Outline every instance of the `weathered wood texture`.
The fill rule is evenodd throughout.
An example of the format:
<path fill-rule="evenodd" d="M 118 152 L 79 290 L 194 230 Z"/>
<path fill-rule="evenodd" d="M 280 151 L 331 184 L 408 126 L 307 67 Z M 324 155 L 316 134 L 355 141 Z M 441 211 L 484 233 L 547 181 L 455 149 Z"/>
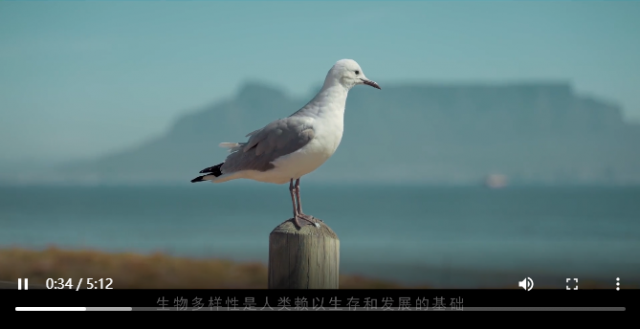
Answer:
<path fill-rule="evenodd" d="M 287 220 L 274 229 L 271 233 L 269 239 L 268 289 L 339 289 L 339 240 L 335 232 L 321 221 L 318 227 L 308 225 L 299 230 L 291 220 Z"/>

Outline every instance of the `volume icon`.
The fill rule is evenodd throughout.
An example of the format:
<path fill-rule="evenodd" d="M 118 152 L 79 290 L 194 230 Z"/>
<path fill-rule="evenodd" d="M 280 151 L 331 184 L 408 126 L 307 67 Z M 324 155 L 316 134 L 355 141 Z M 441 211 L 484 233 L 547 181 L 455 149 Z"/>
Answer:
<path fill-rule="evenodd" d="M 529 291 L 533 288 L 534 284 L 533 280 L 531 278 L 527 277 L 518 283 L 518 286 L 521 287 L 527 291 Z"/>

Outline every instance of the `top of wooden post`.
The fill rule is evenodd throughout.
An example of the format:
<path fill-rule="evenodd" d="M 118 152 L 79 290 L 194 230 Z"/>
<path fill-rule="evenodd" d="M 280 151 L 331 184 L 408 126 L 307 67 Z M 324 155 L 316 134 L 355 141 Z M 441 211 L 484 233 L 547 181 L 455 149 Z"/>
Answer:
<path fill-rule="evenodd" d="M 290 219 L 285 221 L 275 228 L 270 234 L 289 234 L 312 235 L 317 235 L 329 237 L 334 239 L 338 239 L 337 234 L 329 227 L 323 222 L 319 222 L 320 228 L 313 225 L 306 225 L 300 229 L 293 223 L 292 219 Z"/>

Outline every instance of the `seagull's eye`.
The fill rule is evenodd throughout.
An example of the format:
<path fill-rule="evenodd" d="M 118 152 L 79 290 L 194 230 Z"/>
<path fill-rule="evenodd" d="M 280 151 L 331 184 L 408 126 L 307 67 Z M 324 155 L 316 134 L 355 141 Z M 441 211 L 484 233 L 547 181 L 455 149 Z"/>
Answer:
<path fill-rule="evenodd" d="M 355 74 L 358 75 L 359 73 L 358 69 L 357 71 L 356 69 Z"/>

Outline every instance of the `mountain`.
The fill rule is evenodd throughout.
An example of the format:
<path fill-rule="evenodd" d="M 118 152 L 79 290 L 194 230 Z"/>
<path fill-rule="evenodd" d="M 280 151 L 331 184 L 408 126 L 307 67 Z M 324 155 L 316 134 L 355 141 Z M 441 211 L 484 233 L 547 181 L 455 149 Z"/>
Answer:
<path fill-rule="evenodd" d="M 527 84 L 409 85 L 385 86 L 380 90 L 360 86 L 352 89 L 347 100 L 344 136 L 336 154 L 315 172 L 309 174 L 307 180 L 338 181 L 397 181 L 442 184 L 479 184 L 490 173 L 506 175 L 513 184 L 640 184 L 640 126 L 624 123 L 619 105 L 595 98 L 577 95 L 567 82 L 545 82 Z M 133 184 L 154 182 L 187 184 L 203 168 L 222 162 L 228 152 L 217 145 L 221 142 L 245 141 L 246 134 L 276 119 L 288 116 L 304 105 L 308 99 L 292 99 L 282 91 L 263 84 L 248 83 L 233 97 L 196 112 L 181 117 L 167 134 L 143 145 L 95 160 L 74 163 L 59 167 L 51 176 L 69 182 L 90 181 Z"/>

